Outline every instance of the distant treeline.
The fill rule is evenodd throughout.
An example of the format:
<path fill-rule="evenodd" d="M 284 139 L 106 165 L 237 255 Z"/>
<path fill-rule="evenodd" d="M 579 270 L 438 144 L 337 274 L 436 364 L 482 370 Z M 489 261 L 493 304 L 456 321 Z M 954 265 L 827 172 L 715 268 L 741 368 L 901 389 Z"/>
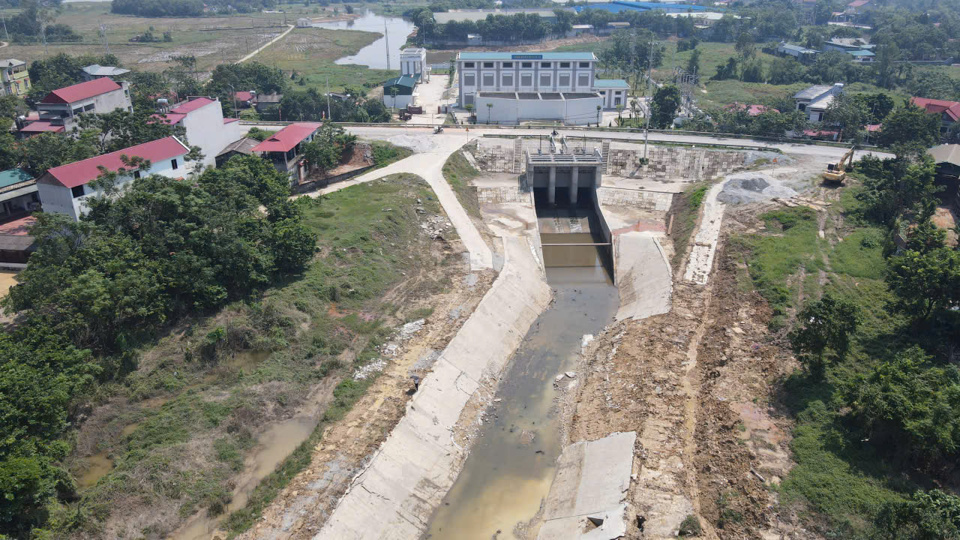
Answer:
<path fill-rule="evenodd" d="M 276 0 L 209 0 L 205 2 L 201 0 L 113 0 L 111 7 L 112 13 L 152 17 L 166 17 L 170 16 L 183 17 L 203 16 L 205 8 L 217 13 L 233 12 L 246 13 L 259 11 L 264 8 L 275 7 Z"/>

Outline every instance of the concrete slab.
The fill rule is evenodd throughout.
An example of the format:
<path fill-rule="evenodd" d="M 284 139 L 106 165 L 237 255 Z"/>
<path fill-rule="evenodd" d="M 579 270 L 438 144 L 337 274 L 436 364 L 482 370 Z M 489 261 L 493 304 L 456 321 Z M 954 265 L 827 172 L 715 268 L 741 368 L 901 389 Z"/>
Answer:
<path fill-rule="evenodd" d="M 641 232 L 630 232 L 613 236 L 616 253 L 616 281 L 618 285 L 621 302 L 616 318 L 619 321 L 632 318 L 637 320 L 669 312 L 671 308 L 672 286 L 672 270 L 669 262 L 658 239 L 659 233 Z"/>
<path fill-rule="evenodd" d="M 622 537 L 626 532 L 625 516 L 626 512 L 625 497 L 630 484 L 636 432 L 616 433 L 595 441 L 582 441 L 566 447 L 558 460 L 557 473 L 545 503 L 544 522 L 538 535 L 538 540 L 607 540 Z"/>
<path fill-rule="evenodd" d="M 703 285 L 707 283 L 712 266 L 717 246 L 724 212 L 726 205 L 718 200 L 718 196 L 723 189 L 727 181 L 726 180 L 711 187 L 704 199 L 700 226 L 694 238 L 694 243 L 684 275 L 684 280 L 693 283 Z"/>
<path fill-rule="evenodd" d="M 473 314 L 449 344 L 409 404 L 406 413 L 364 470 L 357 476 L 314 540 L 410 539 L 419 537 L 427 527 L 430 517 L 454 482 L 466 456 L 467 449 L 461 448 L 454 439 L 454 431 L 471 396 L 479 390 L 483 381 L 496 378 L 536 318 L 550 302 L 551 292 L 545 281 L 539 264 L 525 239 L 513 236 L 505 239 L 505 263 L 502 271 Z"/>

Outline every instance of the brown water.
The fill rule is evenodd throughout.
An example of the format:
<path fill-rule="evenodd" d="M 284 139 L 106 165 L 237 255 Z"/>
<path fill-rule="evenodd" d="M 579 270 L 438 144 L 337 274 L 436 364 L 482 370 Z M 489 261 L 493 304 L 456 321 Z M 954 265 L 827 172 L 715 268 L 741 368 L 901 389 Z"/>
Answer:
<path fill-rule="evenodd" d="M 85 466 L 85 471 L 77 480 L 78 488 L 85 489 L 94 486 L 99 480 L 112 470 L 114 461 L 110 459 L 106 451 L 84 458 Z"/>
<path fill-rule="evenodd" d="M 456 482 L 435 514 L 426 538 L 434 539 L 481 540 L 515 538 L 514 529 L 535 517 L 550 488 L 561 449 L 560 429 L 557 406 L 556 376 L 575 367 L 584 334 L 597 334 L 611 321 L 619 305 L 618 294 L 603 264 L 604 251 L 594 245 L 544 250 L 548 281 L 554 289 L 555 300 L 534 324 L 507 368 L 497 393 L 497 400 Z M 589 233 L 541 235 L 544 243 L 597 243 Z M 557 384 L 568 385 L 573 380 L 565 377 Z"/>

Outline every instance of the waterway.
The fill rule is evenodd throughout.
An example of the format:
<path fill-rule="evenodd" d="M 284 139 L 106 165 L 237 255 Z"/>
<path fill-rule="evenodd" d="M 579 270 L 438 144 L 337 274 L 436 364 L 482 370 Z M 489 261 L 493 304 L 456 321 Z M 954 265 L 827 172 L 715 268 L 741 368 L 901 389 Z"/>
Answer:
<path fill-rule="evenodd" d="M 375 69 L 388 69 L 399 70 L 400 64 L 400 50 L 415 27 L 412 22 L 396 17 L 386 17 L 367 11 L 359 18 L 345 21 L 314 23 L 313 27 L 338 30 L 356 30 L 379 33 L 383 36 L 360 50 L 357 54 L 340 58 L 334 62 L 339 65 L 360 65 Z M 389 64 L 386 58 L 389 50 Z"/>
<path fill-rule="evenodd" d="M 611 281 L 604 247 L 588 244 L 604 242 L 588 228 L 573 234 L 541 233 L 542 242 L 580 244 L 544 254 L 547 278 L 554 291 L 554 302 L 534 323 L 504 374 L 494 404 L 456 482 L 435 514 L 426 539 L 486 540 L 516 538 L 516 532 L 536 516 L 554 478 L 556 463 L 562 449 L 557 386 L 574 384 L 579 378 L 562 375 L 575 367 L 584 334 L 596 335 L 613 320 L 619 304 L 617 289 Z M 551 222 L 574 220 L 578 223 L 596 223 L 581 209 L 539 211 L 542 231 L 552 230 Z"/>

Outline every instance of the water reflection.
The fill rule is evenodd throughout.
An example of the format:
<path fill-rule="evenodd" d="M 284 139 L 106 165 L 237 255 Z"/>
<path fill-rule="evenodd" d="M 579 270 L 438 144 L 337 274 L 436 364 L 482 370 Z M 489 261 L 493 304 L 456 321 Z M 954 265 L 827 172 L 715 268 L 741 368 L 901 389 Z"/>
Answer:
<path fill-rule="evenodd" d="M 348 65 L 352 64 L 366 66 L 375 69 L 388 69 L 399 70 L 400 50 L 415 27 L 412 22 L 396 17 L 385 17 L 367 10 L 362 17 L 346 21 L 314 23 L 313 27 L 338 30 L 355 30 L 373 32 L 385 35 L 362 49 L 355 55 L 343 57 L 334 62 L 339 65 Z M 387 56 L 388 48 L 390 60 L 388 67 Z"/>

